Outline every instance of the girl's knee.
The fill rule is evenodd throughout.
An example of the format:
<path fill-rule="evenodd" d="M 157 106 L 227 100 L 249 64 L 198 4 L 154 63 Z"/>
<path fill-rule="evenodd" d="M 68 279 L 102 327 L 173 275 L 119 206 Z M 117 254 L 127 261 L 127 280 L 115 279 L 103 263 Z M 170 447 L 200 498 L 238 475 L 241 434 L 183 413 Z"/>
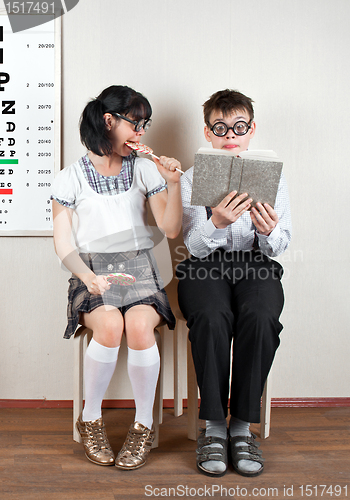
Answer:
<path fill-rule="evenodd" d="M 154 330 L 153 324 L 152 324 L 144 317 L 141 316 L 133 317 L 131 321 L 126 321 L 125 329 L 127 344 L 130 348 L 135 349 L 146 349 L 150 347 L 155 343 Z"/>
<path fill-rule="evenodd" d="M 112 313 L 107 313 L 102 315 L 93 330 L 93 335 L 96 341 L 103 345 L 107 347 L 116 347 L 120 344 L 123 331 L 123 324 L 119 317 Z"/>
<path fill-rule="evenodd" d="M 127 334 L 132 332 L 135 331 L 144 332 L 150 329 L 149 323 L 145 315 L 141 314 L 134 314 L 126 317 L 125 325 L 125 329 Z"/>

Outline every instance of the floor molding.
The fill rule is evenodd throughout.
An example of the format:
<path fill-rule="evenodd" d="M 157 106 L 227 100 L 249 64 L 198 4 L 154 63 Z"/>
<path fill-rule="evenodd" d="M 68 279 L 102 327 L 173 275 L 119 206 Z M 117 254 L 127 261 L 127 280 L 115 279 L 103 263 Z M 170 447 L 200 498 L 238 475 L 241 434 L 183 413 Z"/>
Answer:
<path fill-rule="evenodd" d="M 338 397 L 334 398 L 272 398 L 271 403 L 271 407 L 297 407 L 301 408 L 306 407 L 350 407 L 350 398 L 346 397 Z"/>
<path fill-rule="evenodd" d="M 350 407 L 350 398 L 344 397 L 337 397 L 335 398 L 272 398 L 271 407 L 294 407 L 298 408 L 311 407 Z M 72 408 L 73 406 L 72 400 L 56 400 L 20 399 L 0 399 L 0 408 L 30 408 L 34 409 L 55 408 Z M 134 400 L 130 399 L 123 400 L 103 400 L 103 408 L 135 408 Z M 163 399 L 163 408 L 174 408 L 174 399 Z M 183 404 L 184 408 L 187 408 L 187 399 L 184 399 Z"/>

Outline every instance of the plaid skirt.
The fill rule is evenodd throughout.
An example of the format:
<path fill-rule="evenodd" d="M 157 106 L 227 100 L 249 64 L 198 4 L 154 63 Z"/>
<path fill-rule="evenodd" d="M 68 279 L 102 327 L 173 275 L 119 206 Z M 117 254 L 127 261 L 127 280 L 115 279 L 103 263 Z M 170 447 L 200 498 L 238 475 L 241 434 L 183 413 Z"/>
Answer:
<path fill-rule="evenodd" d="M 111 253 L 83 253 L 79 255 L 86 265 L 97 275 L 107 275 L 113 272 L 119 272 L 133 275 L 137 279 L 132 285 L 124 286 L 114 284 L 102 295 L 93 295 L 89 293 L 85 284 L 73 274 L 69 281 L 67 314 L 68 322 L 63 338 L 70 338 L 74 333 L 79 323 L 80 313 L 88 313 L 100 306 L 107 305 L 113 306 L 119 309 L 123 315 L 133 306 L 142 304 L 153 305 L 157 311 L 164 319 L 171 330 L 175 328 L 175 318 L 172 312 L 152 251 L 148 250 L 140 250 L 131 252 Z"/>

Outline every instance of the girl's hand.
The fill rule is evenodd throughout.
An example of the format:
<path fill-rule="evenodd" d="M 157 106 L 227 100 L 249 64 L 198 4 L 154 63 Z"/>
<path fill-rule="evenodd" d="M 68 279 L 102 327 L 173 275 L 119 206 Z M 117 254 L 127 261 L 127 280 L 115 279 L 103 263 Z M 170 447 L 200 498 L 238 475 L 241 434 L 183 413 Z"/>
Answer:
<path fill-rule="evenodd" d="M 165 156 L 161 156 L 159 160 L 153 158 L 154 162 L 155 162 L 160 173 L 165 180 L 169 183 L 176 183 L 180 182 L 181 174 L 175 168 L 181 170 L 181 163 L 177 160 L 173 158 L 169 158 Z"/>
<path fill-rule="evenodd" d="M 276 226 L 279 220 L 276 212 L 271 206 L 266 203 L 264 205 L 258 202 L 255 206 L 258 208 L 252 207 L 251 212 L 251 219 L 258 232 L 263 235 L 268 236 Z"/>
<path fill-rule="evenodd" d="M 107 278 L 106 276 L 99 275 L 97 276 L 93 273 L 92 273 L 88 275 L 86 279 L 84 279 L 84 283 L 86 286 L 90 294 L 95 295 L 103 295 L 105 291 L 110 289 L 110 283 L 108 283 Z"/>

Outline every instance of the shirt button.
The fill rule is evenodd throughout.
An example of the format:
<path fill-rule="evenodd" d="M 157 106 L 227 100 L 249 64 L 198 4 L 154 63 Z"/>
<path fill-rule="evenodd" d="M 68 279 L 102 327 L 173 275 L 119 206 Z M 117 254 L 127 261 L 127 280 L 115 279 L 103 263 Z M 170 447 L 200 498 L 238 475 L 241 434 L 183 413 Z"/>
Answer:
<path fill-rule="evenodd" d="M 125 265 L 121 263 L 121 264 L 118 265 L 118 270 L 120 271 L 124 271 L 125 269 Z"/>
<path fill-rule="evenodd" d="M 114 268 L 115 267 L 111 264 L 108 264 L 107 269 L 108 271 L 112 271 Z"/>

